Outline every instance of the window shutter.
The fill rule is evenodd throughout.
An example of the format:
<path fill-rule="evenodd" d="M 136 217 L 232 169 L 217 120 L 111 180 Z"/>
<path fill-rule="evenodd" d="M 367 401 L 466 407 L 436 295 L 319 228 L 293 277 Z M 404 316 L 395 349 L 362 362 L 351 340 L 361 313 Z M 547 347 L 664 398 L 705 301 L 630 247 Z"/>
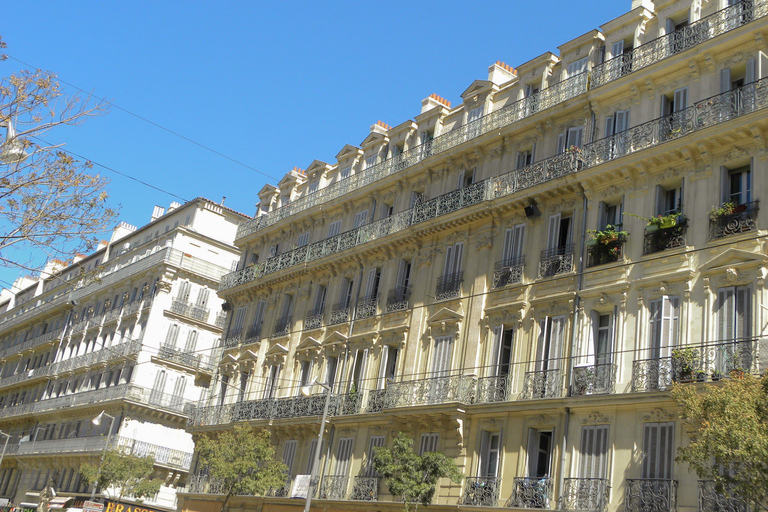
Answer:
<path fill-rule="evenodd" d="M 676 31 L 675 30 L 675 23 L 672 19 L 668 18 L 666 20 L 666 34 L 671 34 Z"/>
<path fill-rule="evenodd" d="M 548 329 L 550 326 L 550 317 L 547 317 L 540 321 L 540 331 L 537 343 L 537 349 L 536 353 L 537 357 L 536 362 L 536 370 L 539 371 L 544 370 L 546 357 L 545 348 L 546 337 L 548 336 Z"/>
<path fill-rule="evenodd" d="M 236 312 L 233 325 L 233 330 L 240 330 L 243 326 L 246 309 L 245 307 L 240 307 Z"/>
<path fill-rule="evenodd" d="M 564 335 L 566 316 L 557 316 L 552 318 L 552 322 L 550 344 L 548 358 L 554 367 L 555 368 L 561 368 L 561 361 L 564 339 Z"/>
<path fill-rule="evenodd" d="M 728 67 L 721 70 L 720 77 L 720 92 L 723 93 L 730 91 L 732 83 L 731 80 L 731 71 Z"/>
<path fill-rule="evenodd" d="M 377 473 L 373 465 L 373 461 L 375 453 L 375 449 L 384 446 L 385 442 L 385 437 L 382 435 L 377 435 L 371 437 L 369 444 L 368 455 L 368 459 L 365 466 L 365 472 L 362 476 L 371 477 L 377 476 Z"/>
<path fill-rule="evenodd" d="M 156 375 L 155 381 L 153 387 L 153 394 L 162 394 L 165 389 L 166 378 L 167 376 L 165 370 L 160 370 Z"/>
<path fill-rule="evenodd" d="M 336 475 L 343 476 L 347 476 L 348 474 L 353 444 L 353 438 L 348 437 L 346 438 L 340 438 L 337 452 Z"/>
<path fill-rule="evenodd" d="M 755 82 L 756 72 L 756 58 L 750 58 L 747 62 L 746 66 L 745 81 L 744 79 L 745 84 L 749 84 Z"/>
<path fill-rule="evenodd" d="M 612 44 L 612 50 L 611 57 L 614 58 L 619 56 L 623 54 L 624 52 L 624 40 L 620 40 L 615 42 Z"/>
<path fill-rule="evenodd" d="M 627 110 L 621 110 L 616 112 L 615 117 L 615 124 L 614 133 L 619 133 L 623 132 L 627 130 L 629 126 L 629 112 L 628 108 Z"/>
<path fill-rule="evenodd" d="M 175 346 L 178 336 L 179 328 L 178 324 L 173 324 L 169 326 L 166 339 L 166 344 L 170 346 Z"/>
<path fill-rule="evenodd" d="M 389 345 L 383 345 L 381 354 L 378 381 L 378 389 L 384 389 L 386 386 L 386 371 L 388 362 L 389 350 Z"/>
<path fill-rule="evenodd" d="M 558 135 L 557 149 L 557 153 L 559 154 L 564 152 L 566 148 L 566 133 L 562 133 Z"/>
<path fill-rule="evenodd" d="M 607 451 L 608 425 L 583 426 L 582 429 L 580 477 L 583 478 L 605 478 L 607 474 Z"/>
<path fill-rule="evenodd" d="M 266 301 L 261 300 L 257 303 L 255 312 L 253 325 L 258 327 L 258 326 L 263 320 L 264 312 L 266 305 Z"/>
<path fill-rule="evenodd" d="M 660 99 L 661 101 L 661 116 L 665 116 L 670 114 L 671 112 L 670 101 L 668 97 L 664 95 L 662 95 Z"/>
<path fill-rule="evenodd" d="M 444 269 L 443 275 L 446 276 L 450 274 L 453 267 L 453 261 L 454 247 L 450 244 L 446 249 L 446 253 Z"/>
<path fill-rule="evenodd" d="M 503 248 L 502 259 L 504 262 L 511 260 L 514 249 L 514 240 L 515 228 L 508 228 L 505 232 L 504 246 Z"/>
<path fill-rule="evenodd" d="M 489 445 L 489 441 L 490 433 L 486 430 L 481 431 L 480 450 L 479 454 L 478 475 L 480 477 L 487 477 L 487 469 Z"/>
<path fill-rule="evenodd" d="M 557 212 L 557 214 L 550 216 L 549 221 L 548 230 L 547 249 L 554 249 L 558 247 L 560 235 L 561 214 Z"/>
<path fill-rule="evenodd" d="M 674 107 L 674 112 L 678 112 L 685 109 L 687 106 L 687 88 L 684 87 L 679 89 L 674 92 L 674 102 L 673 109 Z"/>
<path fill-rule="evenodd" d="M 177 296 L 178 300 L 186 302 L 189 297 L 191 286 L 188 281 L 183 281 L 180 286 L 178 297 Z"/>
<path fill-rule="evenodd" d="M 452 273 L 455 274 L 461 271 L 464 245 L 463 241 L 455 244 L 454 255 L 454 264 L 453 268 Z"/>
<path fill-rule="evenodd" d="M 187 341 L 186 339 L 185 350 L 184 348 L 185 353 L 190 354 L 194 353 L 196 349 L 196 344 L 198 336 L 198 332 L 195 330 L 191 330 L 188 334 Z"/>
<path fill-rule="evenodd" d="M 287 472 L 288 476 L 292 475 L 297 445 L 297 440 L 287 440 L 284 446 L 283 457 L 283 461 L 287 468 Z"/>
<path fill-rule="evenodd" d="M 457 186 L 456 189 L 459 190 L 463 188 L 464 181 L 465 175 L 465 171 L 461 170 L 458 174 L 457 182 Z"/>
<path fill-rule="evenodd" d="M 523 248 L 525 229 L 525 224 L 519 224 L 514 227 L 515 232 L 514 233 L 511 256 L 513 258 L 518 258 L 522 257 L 523 253 Z"/>
<path fill-rule="evenodd" d="M 607 137 L 614 135 L 614 117 L 612 116 L 607 116 L 605 122 L 605 131 L 604 136 Z"/>
<path fill-rule="evenodd" d="M 764 52 L 760 51 L 758 53 L 758 58 L 756 64 L 756 79 L 761 79 L 765 78 L 765 74 L 768 73 L 768 57 Z"/>
<path fill-rule="evenodd" d="M 453 336 L 443 336 L 435 339 L 432 371 L 435 377 L 446 376 L 450 369 L 451 356 L 453 340 Z"/>
<path fill-rule="evenodd" d="M 751 336 L 750 306 L 751 298 L 750 290 L 749 286 L 738 286 L 735 291 L 735 337 L 738 339 L 743 339 Z"/>
<path fill-rule="evenodd" d="M 501 346 L 503 338 L 504 329 L 504 325 L 498 325 L 493 330 L 493 344 L 491 356 L 491 363 L 494 367 L 494 375 L 496 376 L 500 375 L 499 370 L 501 362 L 500 360 L 501 352 Z"/>
<path fill-rule="evenodd" d="M 183 399 L 185 389 L 186 385 L 186 380 L 183 376 L 179 376 L 176 381 L 174 387 L 173 396 L 176 401 Z"/>

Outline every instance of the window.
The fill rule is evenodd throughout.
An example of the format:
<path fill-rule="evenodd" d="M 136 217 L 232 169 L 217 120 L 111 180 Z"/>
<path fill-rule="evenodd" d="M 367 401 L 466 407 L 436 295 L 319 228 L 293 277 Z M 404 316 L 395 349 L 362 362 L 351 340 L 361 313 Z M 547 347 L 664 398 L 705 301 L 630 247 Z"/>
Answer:
<path fill-rule="evenodd" d="M 150 394 L 150 403 L 158 403 L 163 396 L 165 390 L 166 378 L 167 376 L 165 370 L 159 370 L 156 374 L 155 380 Z"/>
<path fill-rule="evenodd" d="M 467 112 L 467 124 L 471 123 L 479 119 L 483 116 L 484 106 L 480 106 L 472 109 Z"/>
<path fill-rule="evenodd" d="M 586 425 L 582 427 L 581 444 L 581 455 L 579 467 L 579 476 L 583 479 L 605 479 L 608 474 L 608 439 L 609 425 Z M 587 495 L 579 498 L 590 501 L 577 508 L 581 510 L 595 510 L 599 508 L 597 504 L 599 497 L 595 495 Z"/>
<path fill-rule="evenodd" d="M 679 323 L 680 299 L 678 296 L 664 296 L 658 299 L 651 300 L 649 304 L 649 332 L 650 338 L 648 359 L 657 359 L 670 356 L 672 348 L 678 345 L 680 328 Z"/>
<path fill-rule="evenodd" d="M 683 212 L 683 184 L 682 182 L 677 186 L 671 186 L 667 187 L 659 185 L 657 187 L 657 196 L 656 201 L 657 207 L 656 214 L 664 216 Z"/>
<path fill-rule="evenodd" d="M 293 465 L 295 460 L 295 456 L 297 447 L 297 440 L 287 440 L 284 446 L 283 455 L 283 461 L 287 468 L 287 475 L 290 477 L 293 473 Z"/>
<path fill-rule="evenodd" d="M 528 454 L 528 477 L 538 479 L 550 477 L 550 468 L 553 449 L 553 430 L 542 430 L 531 428 L 529 431 Z"/>
<path fill-rule="evenodd" d="M 524 99 L 525 97 L 524 108 L 525 110 L 524 115 L 526 116 L 530 115 L 534 113 L 538 110 L 537 107 L 538 100 L 539 86 L 532 84 L 526 84 L 523 89 Z"/>
<path fill-rule="evenodd" d="M 413 191 L 411 195 L 411 199 L 410 208 L 412 208 L 424 202 L 425 198 L 423 194 L 419 192 Z"/>
<path fill-rule="evenodd" d="M 625 110 L 620 110 L 611 115 L 606 116 L 605 129 L 605 137 L 614 137 L 607 146 L 608 154 L 605 156 L 609 159 L 625 155 L 629 147 L 629 140 L 627 136 L 624 132 L 629 129 L 629 109 Z"/>
<path fill-rule="evenodd" d="M 451 360 L 453 341 L 453 336 L 443 336 L 435 338 L 432 356 L 432 371 L 433 377 L 440 377 L 447 376 L 450 371 L 451 365 Z"/>
<path fill-rule="evenodd" d="M 471 169 L 473 170 L 467 171 L 462 170 L 458 174 L 457 185 L 457 189 L 462 189 L 471 186 L 474 182 L 476 169 Z"/>
<path fill-rule="evenodd" d="M 467 118 L 466 122 L 467 126 L 467 138 L 473 138 L 479 136 L 481 133 L 482 125 L 481 127 L 482 122 L 476 122 L 482 118 L 484 110 L 484 106 L 482 105 L 472 109 L 467 112 Z"/>
<path fill-rule="evenodd" d="M 723 342 L 739 341 L 751 337 L 751 291 L 749 286 L 737 286 L 735 287 L 727 287 L 718 289 L 718 341 Z"/>
<path fill-rule="evenodd" d="M 342 284 L 340 289 L 339 304 L 342 308 L 348 308 L 351 303 L 351 299 L 354 287 L 354 280 L 346 277 L 342 279 Z"/>
<path fill-rule="evenodd" d="M 274 244 L 269 246 L 269 253 L 268 257 L 271 258 L 277 256 L 279 253 L 279 244 Z"/>
<path fill-rule="evenodd" d="M 305 232 L 301 234 L 300 234 L 297 241 L 297 247 L 304 247 L 308 245 L 310 233 L 309 232 Z"/>
<path fill-rule="evenodd" d="M 568 78 L 584 72 L 587 70 L 588 57 L 584 57 L 568 65 L 566 74 L 565 78 Z"/>
<path fill-rule="evenodd" d="M 680 135 L 686 124 L 685 117 L 683 112 L 687 107 L 687 101 L 688 91 L 687 86 L 679 89 L 675 90 L 673 94 L 661 96 L 661 116 L 667 119 L 666 124 L 662 125 L 661 135 L 668 138 Z"/>
<path fill-rule="evenodd" d="M 598 228 L 603 231 L 608 226 L 622 226 L 622 218 L 623 208 L 621 202 L 612 204 L 603 202 L 600 202 L 599 207 L 599 221 Z"/>
<path fill-rule="evenodd" d="M 352 379 L 350 385 L 350 391 L 352 391 L 352 386 L 356 392 L 361 393 L 362 391 L 366 373 L 369 349 L 355 349 L 354 360 L 352 371 Z"/>
<path fill-rule="evenodd" d="M 397 285 L 403 288 L 406 288 L 410 286 L 411 268 L 411 262 L 403 259 L 401 259 L 398 264 Z"/>
<path fill-rule="evenodd" d="M 378 268 L 373 268 L 369 270 L 365 294 L 365 298 L 374 299 L 378 297 L 381 274 L 381 270 Z"/>
<path fill-rule="evenodd" d="M 186 302 L 188 301 L 191 289 L 191 284 L 187 281 L 182 281 L 179 286 L 179 288 L 177 296 L 177 300 L 182 302 Z M 133 302 L 133 297 L 132 300 Z"/>
<path fill-rule="evenodd" d="M 169 346 L 175 347 L 179 332 L 179 324 L 171 324 L 168 329 L 165 344 Z"/>
<path fill-rule="evenodd" d="M 306 474 L 311 474 L 312 469 L 316 456 L 317 443 L 317 439 L 312 439 L 310 443 L 309 452 L 308 462 L 306 470 Z M 326 445 L 326 441 L 324 439 L 321 446 L 320 457 L 322 457 L 322 454 L 325 450 Z M 318 462 L 319 464 L 319 457 Z"/>
<path fill-rule="evenodd" d="M 394 211 L 394 209 L 393 205 L 383 204 L 382 203 L 381 212 L 381 219 L 387 218 L 393 215 Z"/>
<path fill-rule="evenodd" d="M 246 307 L 239 307 L 235 313 L 233 321 L 229 331 L 228 336 L 232 338 L 239 338 L 242 331 L 243 326 L 246 312 Z"/>
<path fill-rule="evenodd" d="M 668 41 L 670 50 L 673 54 L 684 50 L 688 47 L 689 43 L 687 43 L 684 37 L 683 29 L 688 26 L 688 21 L 687 19 L 677 22 L 669 18 L 666 21 L 666 34 L 670 36 Z"/>
<path fill-rule="evenodd" d="M 322 285 L 317 285 L 317 289 L 315 294 L 314 309 L 314 314 L 321 314 L 325 307 L 326 296 L 327 292 L 327 288 Z"/>
<path fill-rule="evenodd" d="M 367 209 L 357 213 L 354 218 L 354 229 L 364 225 L 368 223 L 368 211 Z"/>
<path fill-rule="evenodd" d="M 174 387 L 173 393 L 171 397 L 171 405 L 177 407 L 181 405 L 183 400 L 186 384 L 186 380 L 184 376 L 179 376 L 176 380 Z"/>
<path fill-rule="evenodd" d="M 550 216 L 549 220 L 547 246 L 547 250 L 564 249 L 571 244 L 571 217 L 562 218 L 562 215 L 559 213 L 554 215 Z"/>
<path fill-rule="evenodd" d="M 310 182 L 308 188 L 308 194 L 312 194 L 318 191 L 319 187 L 319 180 L 315 180 L 315 181 Z"/>
<path fill-rule="evenodd" d="M 493 372 L 493 376 L 504 377 L 508 376 L 511 372 L 512 362 L 514 333 L 514 329 L 505 329 L 504 324 L 494 328 L 493 335 L 493 350 L 491 356 L 491 367 Z"/>
<path fill-rule="evenodd" d="M 459 242 L 453 245 L 449 245 L 446 249 L 446 254 L 444 266 L 443 276 L 457 275 L 462 270 L 462 263 L 464 243 L 463 242 Z"/>
<path fill-rule="evenodd" d="M 561 316 L 547 317 L 540 321 L 540 332 L 537 345 L 537 350 L 536 371 L 546 371 L 556 369 L 560 366 L 564 340 L 564 335 L 566 320 L 566 316 L 562 315 Z"/>
<path fill-rule="evenodd" d="M 365 169 L 372 167 L 376 164 L 378 157 L 379 156 L 375 154 L 373 155 L 368 157 L 365 161 Z"/>
<path fill-rule="evenodd" d="M 263 399 L 270 399 L 275 397 L 277 389 L 278 381 L 280 375 L 281 365 L 273 364 L 268 367 L 267 378 L 265 385 Z"/>
<path fill-rule="evenodd" d="M 330 223 L 329 225 L 328 238 L 333 237 L 339 234 L 340 233 L 341 225 L 341 220 L 337 220 L 337 221 Z"/>
<path fill-rule="evenodd" d="M 647 479 L 671 479 L 674 454 L 674 422 L 666 422 L 662 423 L 644 423 L 642 462 L 642 478 Z"/>
<path fill-rule="evenodd" d="M 262 300 L 257 302 L 255 307 L 255 311 L 248 338 L 254 338 L 259 336 L 261 331 L 261 327 L 263 322 L 264 314 L 266 307 L 266 301 Z"/>
<path fill-rule="evenodd" d="M 373 459 L 376 447 L 377 448 L 385 446 L 385 436 L 381 435 L 371 436 L 369 443 L 369 447 L 367 455 L 367 459 L 365 463 L 365 469 L 362 476 L 367 477 L 374 477 L 378 475 L 373 465 Z"/>
<path fill-rule="evenodd" d="M 285 206 L 291 203 L 291 198 L 290 193 L 282 196 L 281 196 L 280 200 L 281 206 Z"/>
<path fill-rule="evenodd" d="M 594 347 L 591 352 L 594 356 L 594 363 L 599 365 L 610 363 L 613 345 L 614 325 L 614 314 L 610 313 L 601 313 L 593 311 L 591 315 L 592 319 Z"/>
<path fill-rule="evenodd" d="M 480 452 L 478 472 L 478 477 L 489 478 L 495 478 L 498 476 L 501 448 L 500 450 L 501 432 L 496 432 L 482 431 L 481 434 Z"/>
<path fill-rule="evenodd" d="M 338 364 L 338 358 L 334 356 L 330 356 L 332 357 L 327 357 L 325 381 L 332 390 L 336 381 L 336 376 Z"/>
<path fill-rule="evenodd" d="M 751 189 L 752 185 L 751 170 L 751 164 L 734 169 L 722 168 L 722 202 L 730 202 L 737 206 L 746 204 L 752 202 Z"/>
<path fill-rule="evenodd" d="M 300 372 L 300 376 L 298 388 L 298 395 L 302 394 L 301 393 L 301 388 L 306 386 L 309 384 L 312 371 L 312 362 L 307 360 L 301 361 Z"/>
<path fill-rule="evenodd" d="M 210 292 L 210 290 L 206 288 L 201 288 L 198 293 L 196 301 L 196 306 L 200 308 L 205 308 L 207 304 Z"/>
<path fill-rule="evenodd" d="M 522 259 L 524 246 L 525 224 L 519 224 L 505 230 L 505 236 L 502 257 L 502 265 L 507 266 L 514 265 Z"/>
<path fill-rule="evenodd" d="M 193 355 L 196 349 L 196 345 L 198 337 L 198 330 L 190 330 L 188 334 L 184 349 L 184 353 Z"/>
<path fill-rule="evenodd" d="M 344 168 L 339 172 L 339 180 L 343 180 L 349 178 L 351 175 L 351 166 L 348 166 Z"/>
<path fill-rule="evenodd" d="M 532 148 L 528 150 L 522 151 L 517 152 L 515 169 L 521 169 L 532 164 L 534 161 L 535 143 Z"/>
<path fill-rule="evenodd" d="M 433 432 L 435 433 L 424 433 L 421 435 L 419 449 L 419 456 L 423 456 L 427 452 L 438 452 L 439 437 L 439 433 Z"/>
<path fill-rule="evenodd" d="M 354 438 L 350 437 L 341 437 L 339 441 L 337 452 L 335 471 L 335 475 L 340 476 L 348 476 Z"/>
<path fill-rule="evenodd" d="M 399 350 L 397 347 L 391 347 L 387 345 L 382 346 L 382 348 L 379 375 L 378 389 L 383 389 L 386 387 L 387 381 L 394 381 L 396 374 Z"/>

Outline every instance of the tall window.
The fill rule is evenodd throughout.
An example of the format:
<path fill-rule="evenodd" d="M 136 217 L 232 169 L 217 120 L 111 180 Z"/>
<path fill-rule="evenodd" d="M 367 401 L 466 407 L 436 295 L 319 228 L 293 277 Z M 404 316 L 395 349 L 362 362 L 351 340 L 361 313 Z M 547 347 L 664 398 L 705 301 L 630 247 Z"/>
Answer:
<path fill-rule="evenodd" d="M 373 477 L 378 476 L 376 471 L 373 465 L 373 460 L 376 448 L 383 447 L 385 444 L 385 436 L 381 435 L 375 435 L 371 437 L 369 443 L 369 447 L 367 455 L 367 459 L 365 462 L 365 469 L 362 476 L 367 477 Z"/>
<path fill-rule="evenodd" d="M 303 247 L 308 245 L 310 233 L 309 232 L 305 232 L 301 234 L 300 234 L 297 240 L 297 247 Z"/>
<path fill-rule="evenodd" d="M 284 446 L 283 455 L 283 461 L 287 468 L 287 475 L 290 477 L 293 473 L 293 466 L 294 464 L 297 446 L 297 440 L 294 439 L 286 441 Z"/>
<path fill-rule="evenodd" d="M 650 352 L 647 357 L 650 359 L 658 359 L 662 357 L 668 357 L 671 353 L 672 347 L 678 346 L 680 326 L 679 324 L 680 298 L 677 296 L 664 296 L 649 302 L 649 318 L 650 322 L 649 331 L 650 336 L 649 345 Z"/>
<path fill-rule="evenodd" d="M 573 148 L 578 148 L 582 146 L 583 142 L 584 126 L 578 126 L 569 128 L 558 136 L 558 154 L 562 153 Z"/>
<path fill-rule="evenodd" d="M 534 162 L 535 148 L 535 143 L 531 149 L 526 150 L 517 152 L 515 169 L 521 169 L 532 164 Z"/>
<path fill-rule="evenodd" d="M 464 244 L 463 242 L 459 242 L 453 245 L 449 245 L 446 249 L 446 254 L 443 275 L 446 276 L 458 274 L 462 268 L 462 263 Z"/>
<path fill-rule="evenodd" d="M 587 70 L 588 57 L 584 57 L 568 65 L 567 69 L 567 73 L 565 78 L 568 78 L 584 72 Z"/>
<path fill-rule="evenodd" d="M 553 448 L 553 430 L 541 430 L 534 428 L 529 428 L 528 456 L 528 477 L 538 479 L 550 477 L 550 471 Z"/>
<path fill-rule="evenodd" d="M 428 452 L 434 452 L 438 451 L 439 439 L 439 433 L 433 432 L 431 433 L 424 433 L 421 435 L 419 449 L 419 455 L 422 456 Z"/>
<path fill-rule="evenodd" d="M 571 244 L 571 217 L 562 218 L 562 214 L 559 213 L 551 216 L 550 215 L 548 228 L 547 249 L 551 250 L 563 248 L 564 249 Z"/>
<path fill-rule="evenodd" d="M 341 220 L 337 220 L 337 221 L 330 223 L 329 225 L 328 238 L 333 237 L 339 234 L 340 233 L 341 225 Z"/>
<path fill-rule="evenodd" d="M 501 450 L 501 432 L 496 432 L 482 431 L 478 472 L 478 477 L 491 478 L 496 478 L 498 475 Z"/>
<path fill-rule="evenodd" d="M 502 325 L 494 327 L 493 336 L 493 351 L 491 355 L 491 365 L 493 376 L 505 377 L 511 373 L 513 349 L 514 329 L 507 329 Z"/>
<path fill-rule="evenodd" d="M 265 384 L 263 399 L 270 399 L 276 396 L 277 387 L 281 369 L 281 365 L 277 364 L 273 364 L 268 367 L 267 375 L 267 379 Z"/>
<path fill-rule="evenodd" d="M 335 475 L 340 476 L 348 476 L 353 446 L 354 438 L 350 437 L 340 437 L 337 450 L 337 454 L 335 471 Z"/>
<path fill-rule="evenodd" d="M 365 297 L 370 298 L 375 298 L 378 296 L 380 280 L 381 276 L 381 272 L 379 268 L 373 268 L 369 270 L 365 294 Z"/>
<path fill-rule="evenodd" d="M 586 425 L 582 427 L 581 444 L 581 457 L 579 467 L 579 476 L 582 478 L 595 478 L 602 479 L 607 477 L 608 453 L 608 439 L 609 425 Z M 586 511 L 593 508 L 585 508 Z"/>
<path fill-rule="evenodd" d="M 352 378 L 350 386 L 350 391 L 353 385 L 356 392 L 360 393 L 363 388 L 366 372 L 369 349 L 356 349 L 354 355 L 354 359 L 352 373 Z"/>
<path fill-rule="evenodd" d="M 520 260 L 523 254 L 524 247 L 525 223 L 506 229 L 505 234 L 502 258 L 502 262 L 508 262 L 507 265 L 512 264 L 511 262 Z"/>
<path fill-rule="evenodd" d="M 752 188 L 751 165 L 745 166 L 733 169 L 722 168 L 722 202 L 730 202 L 737 206 L 752 202 Z"/>
<path fill-rule="evenodd" d="M 734 287 L 727 287 L 718 289 L 718 341 L 723 342 L 744 340 L 751 336 L 751 295 L 749 286 L 736 286 Z"/>
<path fill-rule="evenodd" d="M 453 336 L 443 336 L 435 338 L 432 359 L 432 371 L 433 377 L 440 377 L 447 376 L 450 370 L 453 341 Z"/>
<path fill-rule="evenodd" d="M 339 177 L 339 179 L 342 180 L 349 178 L 351 175 L 351 166 L 348 166 L 340 170 Z"/>
<path fill-rule="evenodd" d="M 674 455 L 674 422 L 664 422 L 662 423 L 645 423 L 643 435 L 642 472 L 642 478 L 647 479 L 671 479 Z"/>
<path fill-rule="evenodd" d="M 369 219 L 368 211 L 367 209 L 357 213 L 354 218 L 354 228 L 357 228 L 366 224 L 367 224 Z"/>
<path fill-rule="evenodd" d="M 382 348 L 379 373 L 378 389 L 384 389 L 388 381 L 394 381 L 396 374 L 399 350 L 397 347 L 391 347 L 385 344 Z"/>
<path fill-rule="evenodd" d="M 561 316 L 547 317 L 540 321 L 540 333 L 538 338 L 536 367 L 537 371 L 545 371 L 560 368 L 564 339 L 564 335 L 566 319 L 566 315 L 559 315 Z"/>
<path fill-rule="evenodd" d="M 325 381 L 332 390 L 336 381 L 336 377 L 338 365 L 338 357 L 332 356 L 327 357 Z"/>

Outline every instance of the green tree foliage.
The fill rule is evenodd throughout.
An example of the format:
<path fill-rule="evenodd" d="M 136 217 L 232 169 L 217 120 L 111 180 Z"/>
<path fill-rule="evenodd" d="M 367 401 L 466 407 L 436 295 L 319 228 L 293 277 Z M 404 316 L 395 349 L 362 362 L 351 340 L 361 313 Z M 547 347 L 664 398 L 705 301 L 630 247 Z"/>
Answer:
<path fill-rule="evenodd" d="M 392 448 L 382 447 L 376 448 L 373 457 L 373 464 L 378 473 L 382 475 L 392 495 L 403 500 L 406 512 L 412 509 L 415 512 L 420 504 L 426 506 L 430 504 L 434 495 L 438 479 L 448 477 L 453 483 L 459 483 L 462 476 L 461 472 L 453 460 L 438 452 L 428 452 L 421 456 L 417 455 L 413 449 L 413 440 L 401 431 L 394 440 Z"/>
<path fill-rule="evenodd" d="M 84 464 L 80 469 L 80 473 L 87 482 L 97 482 L 97 486 L 113 501 L 119 501 L 124 497 L 133 497 L 139 503 L 146 497 L 154 495 L 160 488 L 163 480 L 152 478 L 154 467 L 154 457 L 139 457 L 114 451 L 106 451 L 102 464 Z"/>
<path fill-rule="evenodd" d="M 721 385 L 706 386 L 705 391 L 689 384 L 677 384 L 671 394 L 678 404 L 683 424 L 691 438 L 689 444 L 678 449 L 677 461 L 688 463 L 701 479 L 714 480 L 718 492 L 729 497 L 739 497 L 753 504 L 756 510 L 768 510 L 768 374 L 760 378 L 747 374 L 740 378 L 734 378 L 726 381 Z"/>
<path fill-rule="evenodd" d="M 203 435 L 196 440 L 196 449 L 199 461 L 203 466 L 207 466 L 210 479 L 220 484 L 225 495 L 221 511 L 225 510 L 227 503 L 232 495 L 264 495 L 272 489 L 279 489 L 285 485 L 287 469 L 285 464 L 275 458 L 275 448 L 271 441 L 271 433 L 266 430 L 255 431 L 246 425 L 235 425 L 233 430 Z"/>
<path fill-rule="evenodd" d="M 61 144 L 48 142 L 48 138 L 57 128 L 80 124 L 88 118 L 105 112 L 105 103 L 90 97 L 65 97 L 54 74 L 42 70 L 25 71 L 0 79 L 0 126 L 6 126 L 10 121 L 16 132 L 9 137 L 5 128 L 0 129 L 0 157 L 3 162 L 9 162 L 8 155 L 21 151 L 29 155 L 24 161 L 0 164 L 0 265 L 36 270 L 46 258 L 68 260 L 77 253 L 90 251 L 96 247 L 98 235 L 110 229 L 117 213 L 105 204 L 107 179 L 91 173 L 92 163 L 78 160 L 61 149 Z M 0 52 L 6 46 L 0 37 Z M 1 52 L 0 62 L 7 57 Z"/>

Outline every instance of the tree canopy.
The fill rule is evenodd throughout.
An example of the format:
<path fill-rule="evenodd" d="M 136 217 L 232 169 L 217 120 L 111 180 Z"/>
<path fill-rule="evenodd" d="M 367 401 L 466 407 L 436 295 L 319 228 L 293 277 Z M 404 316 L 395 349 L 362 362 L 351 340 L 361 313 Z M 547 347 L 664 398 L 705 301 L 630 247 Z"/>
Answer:
<path fill-rule="evenodd" d="M 62 149 L 62 144 L 50 142 L 44 138 L 53 134 L 52 130 L 67 125 L 78 125 L 90 117 L 104 113 L 106 104 L 89 96 L 65 97 L 54 73 L 40 70 L 25 70 L 0 79 L 0 126 L 7 128 L 0 131 L 0 265 L 35 270 L 47 259 L 67 260 L 78 253 L 93 250 L 98 242 L 98 235 L 109 230 L 117 212 L 107 206 L 106 179 L 92 172 L 91 162 L 79 160 Z M 28 156 L 23 160 L 10 158 L 22 152 Z M 7 46 L 0 38 L 0 50 Z M 5 60 L 6 56 L 0 52 L 0 60 Z"/>
<path fill-rule="evenodd" d="M 403 500 L 406 512 L 412 508 L 416 510 L 420 504 L 426 506 L 430 504 L 434 495 L 438 479 L 447 477 L 457 484 L 461 481 L 461 472 L 453 460 L 439 452 L 427 452 L 420 456 L 413 450 L 413 439 L 401 432 L 394 439 L 392 448 L 382 447 L 374 449 L 373 464 L 378 473 L 383 477 L 392 495 Z"/>
<path fill-rule="evenodd" d="M 162 480 L 152 477 L 154 466 L 154 457 L 139 457 L 110 450 L 104 454 L 104 459 L 100 466 L 96 464 L 84 464 L 80 469 L 81 474 L 89 483 L 97 482 L 97 487 L 112 500 L 118 502 L 124 497 L 131 497 L 140 503 L 143 498 L 156 494 L 162 484 Z"/>
<path fill-rule="evenodd" d="M 747 374 L 740 378 L 735 378 L 725 381 L 720 385 L 708 385 L 703 391 L 690 384 L 677 384 L 672 391 L 672 395 L 680 407 L 681 418 L 690 438 L 690 442 L 678 450 L 677 462 L 687 462 L 702 480 L 713 480 L 717 492 L 729 498 L 740 498 L 754 506 L 756 510 L 768 510 L 768 374 L 760 378 Z"/>
<path fill-rule="evenodd" d="M 266 430 L 255 431 L 246 425 L 235 425 L 235 429 L 202 435 L 196 441 L 196 449 L 200 463 L 207 468 L 209 478 L 220 485 L 226 497 L 221 510 L 225 510 L 230 497 L 234 495 L 266 495 L 270 490 L 282 488 L 286 482 L 287 467 L 283 462 L 275 459 L 275 447 L 271 441 L 271 433 Z"/>

